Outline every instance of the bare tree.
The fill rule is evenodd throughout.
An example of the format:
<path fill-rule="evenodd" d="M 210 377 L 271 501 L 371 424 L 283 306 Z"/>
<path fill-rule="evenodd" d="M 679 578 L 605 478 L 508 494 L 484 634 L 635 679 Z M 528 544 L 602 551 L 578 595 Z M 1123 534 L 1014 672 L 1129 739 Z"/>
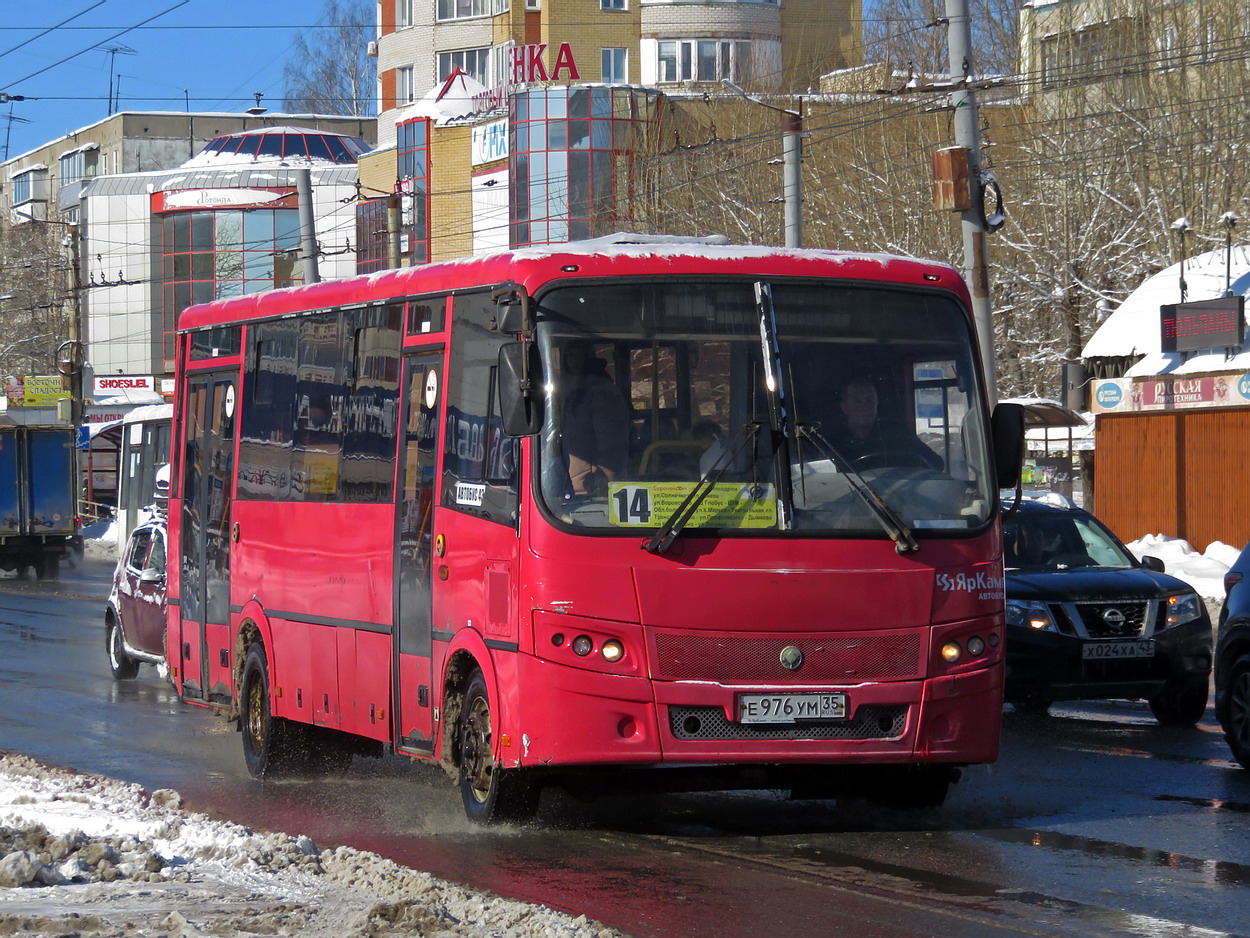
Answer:
<path fill-rule="evenodd" d="M 910 67 L 917 73 L 945 74 L 949 67 L 946 45 L 947 26 L 945 0 L 876 0 L 864 6 L 864 61 L 888 62 L 893 68 L 905 71 Z M 970 0 L 970 5 L 977 71 L 982 75 L 1012 73 L 1017 55 L 1018 12 L 1021 5 L 1020 0 Z"/>
<path fill-rule="evenodd" d="M 359 116 L 368 116 L 374 113 L 376 60 L 366 54 L 373 28 L 374 6 L 369 0 L 325 0 L 324 11 L 317 27 L 297 35 L 291 53 L 283 67 L 286 109 L 292 111 Z"/>
<path fill-rule="evenodd" d="M 56 348 L 68 337 L 68 320 L 67 259 L 60 243 L 62 232 L 58 226 L 33 222 L 0 227 L 0 377 L 55 373 Z"/>

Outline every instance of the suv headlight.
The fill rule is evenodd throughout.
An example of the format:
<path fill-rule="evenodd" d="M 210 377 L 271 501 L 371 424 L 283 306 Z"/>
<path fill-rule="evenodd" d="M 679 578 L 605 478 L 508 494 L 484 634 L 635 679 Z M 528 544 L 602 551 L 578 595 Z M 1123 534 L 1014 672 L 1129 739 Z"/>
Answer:
<path fill-rule="evenodd" d="M 1202 602 L 1196 593 L 1183 593 L 1168 596 L 1166 600 L 1166 622 L 1165 627 L 1172 627 L 1198 619 L 1202 613 Z"/>
<path fill-rule="evenodd" d="M 1006 623 L 1011 626 L 1027 627 L 1034 630 L 1058 632 L 1057 627 L 1046 604 L 1038 601 L 1024 601 L 1007 599 L 1006 604 Z"/>

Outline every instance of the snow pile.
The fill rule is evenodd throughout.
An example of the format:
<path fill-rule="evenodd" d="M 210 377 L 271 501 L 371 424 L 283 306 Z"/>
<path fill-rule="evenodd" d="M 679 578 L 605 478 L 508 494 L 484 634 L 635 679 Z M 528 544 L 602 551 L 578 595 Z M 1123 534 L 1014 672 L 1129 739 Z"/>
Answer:
<path fill-rule="evenodd" d="M 383 938 L 387 936 L 559 938 L 615 938 L 620 933 L 582 918 L 463 887 L 346 846 L 320 851 L 308 837 L 259 833 L 236 824 L 182 811 L 178 794 L 167 789 L 149 794 L 136 785 L 45 766 L 23 756 L 0 753 L 0 935 L 83 936 L 297 935 L 301 938 Z"/>
<path fill-rule="evenodd" d="M 1205 552 L 1200 553 L 1186 541 L 1161 534 L 1148 534 L 1125 545 L 1138 558 L 1149 555 L 1159 558 L 1165 565 L 1165 572 L 1188 583 L 1207 601 L 1216 604 L 1222 603 L 1224 598 L 1223 577 L 1240 553 L 1239 549 L 1218 541 L 1210 543 Z"/>

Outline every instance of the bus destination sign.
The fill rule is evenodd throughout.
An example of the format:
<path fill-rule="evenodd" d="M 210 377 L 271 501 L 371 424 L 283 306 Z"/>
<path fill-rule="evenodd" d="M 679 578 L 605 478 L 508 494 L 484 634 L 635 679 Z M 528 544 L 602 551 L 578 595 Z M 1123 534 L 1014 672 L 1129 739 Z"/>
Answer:
<path fill-rule="evenodd" d="M 1161 306 L 1161 352 L 1181 352 L 1242 346 L 1244 338 L 1244 297 L 1236 296 Z"/>

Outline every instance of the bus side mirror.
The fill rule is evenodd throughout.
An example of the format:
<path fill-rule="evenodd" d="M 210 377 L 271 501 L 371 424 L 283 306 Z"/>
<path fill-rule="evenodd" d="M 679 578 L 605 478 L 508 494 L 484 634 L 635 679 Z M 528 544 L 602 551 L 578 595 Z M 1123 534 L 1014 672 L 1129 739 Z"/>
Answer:
<path fill-rule="evenodd" d="M 1025 417 L 1023 408 L 1020 404 L 1000 403 L 995 406 L 991 419 L 991 429 L 993 444 L 993 455 L 999 489 L 1015 488 L 1019 483 L 1025 449 Z"/>
<path fill-rule="evenodd" d="M 508 335 L 520 335 L 527 331 L 526 324 L 525 308 L 522 302 L 518 299 L 501 303 L 497 315 L 497 329 L 500 333 Z"/>
<path fill-rule="evenodd" d="M 543 421 L 539 359 L 536 343 L 531 342 L 512 342 L 502 345 L 499 353 L 498 376 L 500 414 L 505 434 L 515 437 L 533 435 L 540 431 Z"/>

